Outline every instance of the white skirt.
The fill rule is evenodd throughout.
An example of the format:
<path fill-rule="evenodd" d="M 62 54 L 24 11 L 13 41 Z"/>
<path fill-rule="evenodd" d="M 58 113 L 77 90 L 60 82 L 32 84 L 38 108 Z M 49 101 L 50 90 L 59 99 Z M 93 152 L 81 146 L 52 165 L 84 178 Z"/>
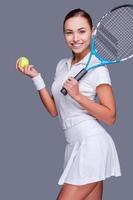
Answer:
<path fill-rule="evenodd" d="M 97 120 L 86 120 L 64 131 L 65 135 L 65 136 L 67 144 L 66 144 L 64 161 L 64 165 L 62 174 L 58 182 L 59 185 L 64 185 L 62 184 L 67 183 L 75 185 L 82 185 L 103 180 L 104 180 L 109 177 L 114 176 L 121 176 L 121 172 L 120 165 L 116 148 L 111 136 L 107 133 L 105 129 L 99 124 Z"/>

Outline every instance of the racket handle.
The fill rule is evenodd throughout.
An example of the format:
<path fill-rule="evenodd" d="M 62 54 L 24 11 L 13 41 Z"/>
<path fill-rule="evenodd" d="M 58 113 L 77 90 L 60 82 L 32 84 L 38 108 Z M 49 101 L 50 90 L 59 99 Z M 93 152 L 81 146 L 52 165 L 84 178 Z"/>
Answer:
<path fill-rule="evenodd" d="M 78 81 L 87 73 L 87 70 L 86 69 L 82 69 L 74 78 Z"/>
<path fill-rule="evenodd" d="M 82 69 L 74 78 L 78 81 L 87 73 L 87 70 L 86 69 Z M 65 96 L 67 95 L 67 91 L 64 87 L 61 89 L 61 93 Z"/>
<path fill-rule="evenodd" d="M 64 87 L 61 89 L 61 93 L 65 96 L 67 95 L 67 91 Z"/>

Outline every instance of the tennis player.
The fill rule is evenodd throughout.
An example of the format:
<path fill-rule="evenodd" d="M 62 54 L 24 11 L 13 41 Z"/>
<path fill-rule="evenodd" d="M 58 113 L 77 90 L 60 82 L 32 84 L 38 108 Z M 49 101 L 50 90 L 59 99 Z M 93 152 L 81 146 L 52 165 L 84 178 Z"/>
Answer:
<path fill-rule="evenodd" d="M 120 165 L 116 148 L 112 138 L 108 132 L 103 127 L 100 122 L 110 125 L 114 124 L 116 120 L 116 107 L 115 98 L 113 93 L 110 75 L 107 66 L 103 66 L 90 70 L 79 82 L 73 78 L 80 70 L 84 68 L 88 60 L 90 53 L 90 46 L 92 35 L 94 30 L 91 17 L 87 12 L 81 9 L 74 9 L 65 16 L 63 27 L 64 36 L 67 46 L 71 49 L 72 55 L 70 58 L 64 58 L 59 61 L 56 68 L 54 79 L 51 88 L 52 94 L 50 95 L 46 88 L 46 85 L 40 73 L 39 73 L 32 64 L 23 69 L 18 66 L 18 61 L 16 64 L 16 69 L 31 78 L 40 96 L 42 102 L 49 113 L 54 117 L 59 116 L 60 126 L 61 124 L 66 140 L 66 144 L 64 160 L 63 170 L 58 182 L 62 187 L 58 195 L 56 200 L 102 200 L 103 192 L 103 180 L 114 175 L 116 177 L 121 176 L 121 172 Z M 60 91 L 62 87 L 66 88 L 68 93 L 65 97 Z M 98 61 L 93 55 L 92 64 Z M 97 96 L 98 101 L 95 100 Z"/>

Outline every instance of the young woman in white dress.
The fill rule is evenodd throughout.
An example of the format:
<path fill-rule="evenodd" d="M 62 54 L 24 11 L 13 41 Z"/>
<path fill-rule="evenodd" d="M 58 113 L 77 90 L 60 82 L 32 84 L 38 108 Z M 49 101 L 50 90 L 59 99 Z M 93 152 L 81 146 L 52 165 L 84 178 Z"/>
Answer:
<path fill-rule="evenodd" d="M 16 69 L 31 78 L 40 96 L 42 103 L 50 114 L 54 117 L 59 116 L 60 122 L 64 131 L 67 143 L 65 151 L 64 164 L 64 168 L 58 183 L 62 187 L 56 200 L 102 200 L 103 188 L 103 180 L 112 176 L 121 176 L 121 173 L 119 161 L 115 145 L 111 137 L 101 125 L 99 122 L 101 121 L 109 125 L 113 125 L 116 120 L 116 107 L 114 95 L 112 89 L 109 72 L 106 66 L 91 70 L 78 82 L 73 78 L 86 64 L 89 56 L 91 39 L 94 29 L 90 15 L 85 11 L 80 9 L 76 9 L 69 12 L 66 16 L 64 20 L 63 28 L 65 40 L 68 46 L 72 52 L 72 56 L 69 58 L 61 59 L 57 65 L 54 80 L 51 88 L 52 94 L 49 93 L 43 80 L 40 73 L 35 68 L 32 64 L 24 68 L 19 67 L 17 60 Z M 66 88 L 68 93 L 65 97 L 60 91 L 63 85 Z M 97 62 L 96 58 L 94 57 L 91 62 Z M 99 102 L 94 101 L 97 95 Z"/>

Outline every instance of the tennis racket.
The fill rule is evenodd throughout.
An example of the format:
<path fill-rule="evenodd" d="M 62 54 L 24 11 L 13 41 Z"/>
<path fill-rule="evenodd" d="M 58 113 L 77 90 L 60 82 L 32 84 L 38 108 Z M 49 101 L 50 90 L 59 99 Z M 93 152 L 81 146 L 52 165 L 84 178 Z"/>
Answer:
<path fill-rule="evenodd" d="M 100 21 L 97 25 L 95 31 L 94 31 L 91 43 L 91 50 L 90 55 L 88 61 L 86 65 L 74 78 L 78 81 L 90 70 L 104 65 L 116 63 L 119 63 L 133 57 L 133 5 L 122 5 L 118 7 L 116 7 L 107 13 L 102 17 Z M 99 62 L 93 65 L 89 64 L 91 63 L 91 59 L 94 54 L 97 58 L 98 58 Z M 65 95 L 67 95 L 67 91 L 64 87 L 60 91 Z"/>

